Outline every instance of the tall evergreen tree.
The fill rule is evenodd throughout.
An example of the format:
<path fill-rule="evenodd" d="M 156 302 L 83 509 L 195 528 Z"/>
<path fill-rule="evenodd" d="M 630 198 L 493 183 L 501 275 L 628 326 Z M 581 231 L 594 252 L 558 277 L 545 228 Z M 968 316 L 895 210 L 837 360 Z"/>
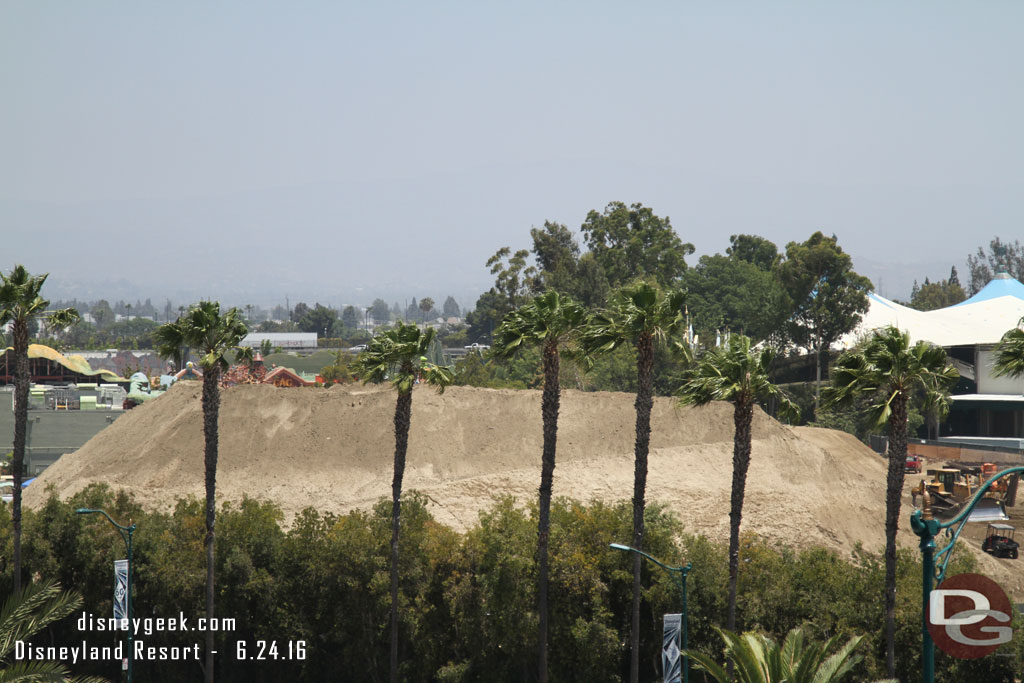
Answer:
<path fill-rule="evenodd" d="M 443 314 L 446 319 L 453 317 L 461 317 L 460 307 L 458 305 L 456 301 L 452 296 L 448 296 L 443 305 Z"/>
<path fill-rule="evenodd" d="M 635 203 L 627 207 L 623 202 L 610 202 L 601 213 L 590 211 L 581 227 L 587 245 L 612 287 L 621 286 L 639 278 L 653 280 L 663 287 L 678 286 L 679 280 L 687 267 L 685 257 L 693 253 L 694 245 L 683 242 L 672 227 L 668 217 L 657 217 L 651 208 Z"/>
<path fill-rule="evenodd" d="M 357 329 L 360 324 L 360 315 L 353 306 L 349 305 L 343 309 L 341 319 L 342 325 L 345 330 L 350 332 Z"/>
<path fill-rule="evenodd" d="M 836 236 L 826 237 L 818 230 L 804 243 L 790 242 L 786 248 L 786 259 L 778 268 L 780 279 L 790 298 L 793 312 L 787 327 L 790 338 L 797 344 L 814 351 L 816 359 L 816 378 L 815 409 L 819 404 L 822 357 L 841 336 L 854 329 L 869 305 L 867 294 L 874 288 L 870 280 L 852 271 L 852 258 L 840 248 Z"/>

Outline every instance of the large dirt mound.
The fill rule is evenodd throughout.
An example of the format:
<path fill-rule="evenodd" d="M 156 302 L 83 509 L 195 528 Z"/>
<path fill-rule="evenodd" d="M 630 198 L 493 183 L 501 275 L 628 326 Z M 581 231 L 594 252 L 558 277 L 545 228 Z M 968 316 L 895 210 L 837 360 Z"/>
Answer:
<path fill-rule="evenodd" d="M 278 503 L 289 520 L 304 507 L 337 512 L 367 507 L 390 494 L 394 443 L 392 430 L 395 395 L 389 387 L 279 388 L 261 385 L 234 387 L 223 392 L 220 419 L 218 500 L 239 500 L 245 495 Z M 756 410 L 752 462 L 747 481 L 743 528 L 790 546 L 821 544 L 847 553 L 857 541 L 877 552 L 884 544 L 884 500 L 885 462 L 852 436 L 833 430 L 785 427 Z M 423 387 L 415 390 L 405 487 L 427 493 L 436 519 L 463 530 L 498 496 L 511 494 L 524 504 L 535 499 L 539 480 L 541 444 L 540 392 L 452 387 L 442 397 Z M 95 481 L 128 490 L 148 508 L 169 509 L 180 496 L 204 496 L 201 385 L 182 381 L 159 399 L 141 405 L 111 424 L 75 453 L 63 457 L 26 490 L 25 505 L 40 506 L 49 485 L 65 498 Z M 713 404 L 700 408 L 677 408 L 671 399 L 654 400 L 647 497 L 670 505 L 690 531 L 727 540 L 733 427 L 731 404 Z M 635 414 L 632 394 L 564 392 L 560 416 L 555 494 L 584 500 L 627 501 L 632 495 Z M 1023 579 L 1013 560 L 998 560 L 982 553 L 977 543 L 964 542 L 978 557 L 982 570 L 1018 598 L 1024 598 Z M 918 544 L 905 522 L 911 509 L 908 495 L 901 515 L 901 542 L 910 548 Z"/>
<path fill-rule="evenodd" d="M 278 502 L 289 518 L 307 506 L 338 512 L 367 507 L 391 492 L 394 392 L 387 388 L 282 389 L 263 385 L 235 387 L 224 391 L 220 417 L 219 500 L 239 500 L 243 495 Z M 539 392 L 453 387 L 441 396 L 425 388 L 415 390 L 405 488 L 422 490 L 433 503 L 433 514 L 442 522 L 465 529 L 497 495 L 512 494 L 524 503 L 536 497 L 542 441 Z M 744 528 L 790 544 L 820 543 L 835 547 L 861 542 L 871 549 L 882 545 L 884 462 L 850 436 L 829 430 L 790 429 L 756 412 L 754 424 L 753 460 L 748 478 Z M 161 398 L 141 405 L 105 429 L 74 454 L 64 456 L 26 492 L 26 504 L 38 505 L 50 484 L 63 498 L 98 480 L 129 491 L 146 506 L 166 509 L 184 495 L 203 496 L 203 441 L 199 383 L 182 382 Z M 670 399 L 656 399 L 653 410 L 648 500 L 669 503 L 690 530 L 726 538 L 731 477 L 732 407 L 724 403 L 695 409 L 677 408 Z M 555 495 L 611 501 L 631 498 L 633 475 L 634 397 L 630 394 L 565 392 L 561 403 Z"/>

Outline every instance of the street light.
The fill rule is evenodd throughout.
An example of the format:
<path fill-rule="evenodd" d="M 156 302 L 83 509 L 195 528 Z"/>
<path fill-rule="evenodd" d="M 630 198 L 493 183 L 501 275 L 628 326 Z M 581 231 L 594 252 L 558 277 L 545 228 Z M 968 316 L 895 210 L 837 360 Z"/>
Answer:
<path fill-rule="evenodd" d="M 922 505 L 922 509 L 916 510 L 911 515 L 911 529 L 921 538 L 919 546 L 922 556 L 922 683 L 934 683 L 934 664 L 935 646 L 928 628 L 928 607 L 934 584 L 941 584 L 945 577 L 946 570 L 952 556 L 952 552 L 963 528 L 977 504 L 996 481 L 1006 476 L 1024 474 L 1024 467 L 1018 466 L 1009 468 L 994 475 L 976 491 L 974 495 L 955 517 L 945 522 L 940 522 L 934 518 L 930 506 L 930 497 L 925 486 Z M 943 529 L 952 539 L 940 550 L 936 551 L 935 537 Z"/>
<path fill-rule="evenodd" d="M 689 659 L 686 653 L 688 646 L 688 623 L 687 600 L 687 576 L 692 567 L 692 563 L 688 562 L 682 566 L 676 567 L 665 564 L 657 559 L 646 553 L 633 547 L 617 543 L 611 543 L 609 548 L 627 552 L 635 553 L 651 561 L 674 576 L 678 576 L 678 580 L 682 596 L 683 657 L 683 682 L 688 683 Z"/>
<path fill-rule="evenodd" d="M 133 630 L 131 625 L 132 613 L 132 536 L 136 527 L 133 523 L 126 527 L 115 522 L 106 511 L 101 509 L 79 508 L 75 513 L 84 515 L 93 514 L 102 514 L 118 531 L 126 545 L 128 566 L 126 603 L 127 607 L 128 631 L 128 639 L 129 651 L 128 655 L 127 682 L 131 683 L 133 672 Z"/>

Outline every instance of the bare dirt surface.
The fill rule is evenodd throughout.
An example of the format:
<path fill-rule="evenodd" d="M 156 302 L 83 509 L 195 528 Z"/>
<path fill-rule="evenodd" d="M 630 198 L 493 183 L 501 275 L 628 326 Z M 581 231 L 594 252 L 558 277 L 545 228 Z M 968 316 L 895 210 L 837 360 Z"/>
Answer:
<path fill-rule="evenodd" d="M 277 502 L 289 520 L 306 506 L 339 513 L 370 506 L 390 493 L 394 445 L 392 425 L 396 394 L 388 387 L 337 386 L 327 389 L 243 385 L 224 390 L 221 404 L 218 501 L 249 497 Z M 462 531 L 499 496 L 511 495 L 524 505 L 535 498 L 539 480 L 541 445 L 540 392 L 453 387 L 440 396 L 425 387 L 415 389 L 405 486 L 428 495 L 435 518 Z M 756 411 L 752 461 L 747 481 L 743 528 L 789 546 L 825 545 L 846 554 L 858 542 L 877 552 L 884 545 L 884 499 L 885 461 L 851 436 L 838 431 L 784 426 Z M 159 399 L 145 403 L 118 419 L 76 452 L 65 456 L 45 471 L 25 494 L 26 506 L 40 506 L 49 485 L 64 499 L 94 481 L 130 491 L 144 506 L 168 511 L 181 496 L 204 496 L 202 419 L 199 382 L 181 382 Z M 667 503 L 691 532 L 727 540 L 733 429 L 731 405 L 715 404 L 700 408 L 678 408 L 670 398 L 654 399 L 647 500 Z M 631 498 L 633 479 L 634 395 L 565 391 L 562 398 L 554 495 L 611 502 Z M 979 552 L 984 571 L 1018 595 L 1024 595 L 1020 561 L 996 560 Z M 901 530 L 901 544 L 917 547 L 907 523 Z M 911 511 L 908 494 L 901 519 Z"/>
<path fill-rule="evenodd" d="M 998 558 L 982 551 L 982 544 L 986 536 L 988 523 L 969 523 L 964 525 L 953 553 L 970 552 L 978 561 L 979 566 L 977 571 L 992 578 L 1004 588 L 1015 603 L 1024 603 L 1024 559 Z M 1017 507 L 1006 507 L 1010 520 L 1004 523 L 1014 526 L 1019 531 L 1015 539 L 1024 546 L 1024 507 L 1018 503 Z M 922 479 L 930 480 L 930 477 L 919 474 L 907 474 L 904 490 L 904 505 L 908 514 L 914 510 L 911 498 L 911 489 L 920 483 Z M 945 546 L 950 537 L 943 531 L 936 538 L 936 543 L 939 549 Z M 934 463 L 928 462 L 924 469 L 941 466 L 942 462 Z"/>

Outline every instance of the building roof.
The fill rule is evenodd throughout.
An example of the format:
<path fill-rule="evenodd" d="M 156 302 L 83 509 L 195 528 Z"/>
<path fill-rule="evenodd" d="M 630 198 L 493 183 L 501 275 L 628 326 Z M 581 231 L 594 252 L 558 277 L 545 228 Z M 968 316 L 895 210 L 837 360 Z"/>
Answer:
<path fill-rule="evenodd" d="M 1010 394 L 961 394 L 949 397 L 954 401 L 971 402 L 987 402 L 991 401 L 1006 402 L 1024 402 L 1024 395 Z"/>
<path fill-rule="evenodd" d="M 28 359 L 45 359 L 56 363 L 71 371 L 85 376 L 96 377 L 109 382 L 126 382 L 126 378 L 121 378 L 114 372 L 104 369 L 93 369 L 88 362 L 80 355 L 73 354 L 69 356 L 65 356 L 51 347 L 39 344 L 28 344 Z M 14 347 L 0 350 L 0 358 L 8 351 L 12 351 Z"/>
<path fill-rule="evenodd" d="M 959 307 L 1006 296 L 1014 297 L 1018 299 L 1024 300 L 1024 285 L 1006 272 L 1000 272 L 981 290 L 968 299 L 954 306 Z"/>
<path fill-rule="evenodd" d="M 975 296 L 957 305 L 931 311 L 920 311 L 904 306 L 873 293 L 869 294 L 869 308 L 856 329 L 842 338 L 837 344 L 843 348 L 849 348 L 876 329 L 891 325 L 910 333 L 912 342 L 924 340 L 943 347 L 981 345 L 993 345 L 999 342 L 1004 333 L 1016 326 L 1024 315 L 1024 285 L 1002 272 Z"/>
<path fill-rule="evenodd" d="M 282 382 L 300 386 L 311 386 L 315 384 L 315 381 L 310 381 L 290 368 L 279 366 L 268 372 L 263 378 L 261 383 L 280 385 Z"/>
<path fill-rule="evenodd" d="M 264 340 L 269 341 L 273 347 L 290 348 L 317 348 L 318 333 L 287 332 L 283 333 L 273 333 L 251 332 L 242 339 L 239 346 L 259 347 Z"/>

